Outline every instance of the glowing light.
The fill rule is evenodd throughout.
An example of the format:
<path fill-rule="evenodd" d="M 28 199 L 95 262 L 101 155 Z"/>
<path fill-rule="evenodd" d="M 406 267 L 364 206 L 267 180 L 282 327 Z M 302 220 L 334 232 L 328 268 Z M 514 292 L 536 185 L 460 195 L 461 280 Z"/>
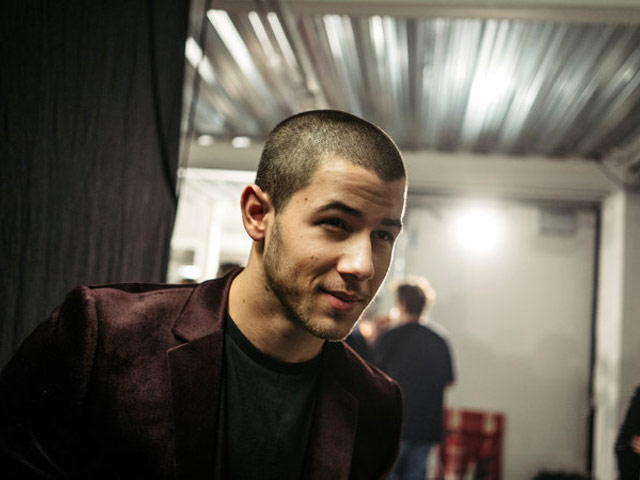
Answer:
<path fill-rule="evenodd" d="M 201 272 L 199 267 L 194 265 L 181 265 L 178 270 L 180 276 L 185 279 L 190 280 L 197 280 L 200 276 Z"/>
<path fill-rule="evenodd" d="M 370 18 L 370 33 L 371 37 L 375 50 L 377 59 L 380 61 L 384 58 L 385 45 L 384 34 L 384 28 L 382 18 L 379 16 L 374 16 Z"/>
<path fill-rule="evenodd" d="M 477 206 L 461 212 L 455 224 L 455 235 L 460 245 L 471 251 L 478 252 L 488 252 L 494 249 L 499 245 L 502 235 L 502 226 L 499 217 L 496 212 L 487 207 L 481 207 Z"/>
<path fill-rule="evenodd" d="M 189 37 L 186 42 L 185 47 L 185 55 L 190 64 L 196 69 L 205 81 L 210 84 L 214 84 L 216 80 L 215 74 L 212 66 L 208 59 L 204 55 L 198 43 L 191 37 Z"/>
<path fill-rule="evenodd" d="M 231 143 L 234 148 L 240 148 L 238 149 L 247 148 L 251 145 L 251 140 L 249 137 L 243 136 L 237 136 L 233 138 Z"/>
<path fill-rule="evenodd" d="M 198 141 L 199 145 L 204 146 L 210 146 L 214 144 L 214 137 L 210 135 L 201 135 L 198 137 Z"/>
<path fill-rule="evenodd" d="M 267 19 L 270 25 L 279 46 L 288 64 L 294 69 L 297 64 L 296 57 L 286 35 L 285 31 L 284 31 L 276 13 L 272 12 L 267 14 Z"/>
<path fill-rule="evenodd" d="M 253 75 L 257 71 L 248 49 L 245 43 L 235 27 L 227 12 L 223 10 L 208 10 L 207 15 L 209 20 L 219 34 L 221 39 L 240 68 L 246 75 Z"/>
<path fill-rule="evenodd" d="M 265 54 L 265 56 L 269 65 L 276 68 L 280 66 L 280 57 L 275 51 L 258 13 L 254 11 L 248 13 L 248 18 L 252 26 L 260 44 Z"/>

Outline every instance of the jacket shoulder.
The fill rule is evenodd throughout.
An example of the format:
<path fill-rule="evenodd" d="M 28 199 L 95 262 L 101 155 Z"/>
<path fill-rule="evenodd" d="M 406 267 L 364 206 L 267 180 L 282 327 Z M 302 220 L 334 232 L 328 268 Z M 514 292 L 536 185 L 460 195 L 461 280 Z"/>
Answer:
<path fill-rule="evenodd" d="M 66 296 L 63 306 L 70 303 L 83 305 L 85 309 L 90 307 L 101 322 L 123 322 L 128 323 L 126 319 L 140 321 L 149 320 L 153 317 L 158 318 L 168 315 L 177 315 L 182 307 L 188 300 L 193 292 L 195 285 L 182 285 L 139 283 L 124 283 L 120 284 L 81 286 L 75 288 Z"/>
<path fill-rule="evenodd" d="M 121 283 L 117 284 L 95 285 L 80 286 L 71 291 L 70 295 L 76 293 L 82 295 L 94 297 L 98 301 L 102 302 L 115 301 L 134 304 L 143 301 L 171 301 L 177 299 L 187 298 L 192 292 L 196 284 L 186 284 L 182 285 L 172 284 L 150 283 Z"/>

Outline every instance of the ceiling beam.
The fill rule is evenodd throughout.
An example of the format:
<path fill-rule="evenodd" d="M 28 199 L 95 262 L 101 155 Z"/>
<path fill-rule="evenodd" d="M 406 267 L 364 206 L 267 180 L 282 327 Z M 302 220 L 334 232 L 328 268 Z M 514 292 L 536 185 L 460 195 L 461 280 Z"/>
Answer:
<path fill-rule="evenodd" d="M 476 0 L 456 1 L 430 0 L 284 0 L 282 2 L 292 13 L 302 15 L 327 14 L 352 15 L 378 15 L 400 17 L 439 18 L 464 18 L 570 22 L 583 23 L 601 23 L 640 24 L 640 0 L 542 0 L 538 1 L 524 0 L 494 0 L 490 1 Z M 235 12 L 244 12 L 263 9 L 269 3 L 264 0 L 219 0 L 213 3 L 214 8 Z"/>
<path fill-rule="evenodd" d="M 640 23 L 640 2 L 634 0 L 606 2 L 602 0 L 559 1 L 559 0 L 533 2 L 529 0 L 494 0 L 490 2 L 477 0 L 455 1 L 450 2 L 423 0 L 362 0 L 288 0 L 287 2 L 293 12 L 300 14 L 388 15 L 398 17 L 419 17 L 501 19 L 537 21 L 554 21 L 588 23 L 614 23 L 633 24 Z"/>
<path fill-rule="evenodd" d="M 429 151 L 403 151 L 408 171 L 410 192 L 416 194 L 439 194 L 478 195 L 571 202 L 599 202 L 617 189 L 618 185 L 609 178 L 605 169 L 596 162 L 578 158 L 568 159 L 553 159 L 545 157 L 514 157 L 494 155 L 454 154 Z M 199 146 L 196 140 L 191 147 L 189 160 L 185 167 L 211 169 L 255 171 L 261 154 L 262 144 L 252 144 L 249 148 L 238 149 L 220 141 L 209 147 Z"/>

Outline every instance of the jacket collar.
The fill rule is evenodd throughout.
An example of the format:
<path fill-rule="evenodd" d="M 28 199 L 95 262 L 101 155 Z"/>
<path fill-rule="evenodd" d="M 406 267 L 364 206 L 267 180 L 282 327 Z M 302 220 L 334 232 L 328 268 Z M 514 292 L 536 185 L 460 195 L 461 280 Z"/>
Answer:
<path fill-rule="evenodd" d="M 175 435 L 175 460 L 176 478 L 203 479 L 214 478 L 215 457 L 222 378 L 222 359 L 224 335 L 223 326 L 230 284 L 239 270 L 221 279 L 212 280 L 196 286 L 175 323 L 173 331 L 176 336 L 187 342 L 169 350 L 167 354 L 172 394 Z"/>
<path fill-rule="evenodd" d="M 173 332 L 177 337 L 189 342 L 213 334 L 222 330 L 229 292 L 232 281 L 241 270 L 239 269 L 222 278 L 208 281 L 196 286 L 178 317 L 173 328 Z"/>
<path fill-rule="evenodd" d="M 358 414 L 358 401 L 347 389 L 348 384 L 341 379 L 345 369 L 344 348 L 343 343 L 329 343 L 325 347 L 321 380 L 311 433 L 307 450 L 307 456 L 303 478 L 307 480 L 348 479 L 353 455 Z"/>

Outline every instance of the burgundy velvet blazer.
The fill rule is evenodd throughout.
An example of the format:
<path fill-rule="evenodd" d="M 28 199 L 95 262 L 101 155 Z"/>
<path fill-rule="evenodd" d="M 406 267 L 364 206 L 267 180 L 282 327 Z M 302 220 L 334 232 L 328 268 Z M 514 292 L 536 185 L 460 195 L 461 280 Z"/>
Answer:
<path fill-rule="evenodd" d="M 229 288 L 235 272 L 227 277 L 199 284 L 179 286 L 136 284 L 76 288 L 68 294 L 63 304 L 27 339 L 0 375 L 0 474 L 4 478 L 92 478 L 213 479 L 222 371 L 223 323 Z M 383 479 L 392 467 L 398 451 L 401 422 L 401 395 L 397 384 L 365 362 L 343 343 L 326 344 L 320 388 L 305 466 L 304 479 Z"/>

